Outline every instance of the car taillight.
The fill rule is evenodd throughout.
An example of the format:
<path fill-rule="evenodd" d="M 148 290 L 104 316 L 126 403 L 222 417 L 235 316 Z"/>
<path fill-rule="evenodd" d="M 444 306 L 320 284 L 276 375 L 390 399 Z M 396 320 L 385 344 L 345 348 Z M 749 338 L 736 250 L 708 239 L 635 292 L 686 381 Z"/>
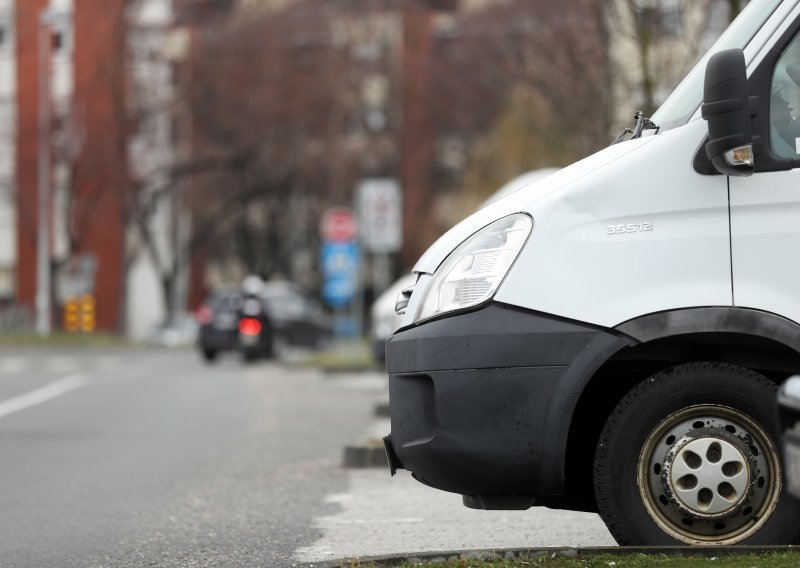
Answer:
<path fill-rule="evenodd" d="M 205 306 L 201 306 L 197 311 L 195 315 L 197 322 L 202 325 L 210 323 L 213 319 L 213 315 L 212 311 L 209 307 Z"/>
<path fill-rule="evenodd" d="M 261 334 L 262 326 L 259 320 L 254 318 L 242 318 L 239 322 L 239 331 L 241 334 L 251 336 Z"/>

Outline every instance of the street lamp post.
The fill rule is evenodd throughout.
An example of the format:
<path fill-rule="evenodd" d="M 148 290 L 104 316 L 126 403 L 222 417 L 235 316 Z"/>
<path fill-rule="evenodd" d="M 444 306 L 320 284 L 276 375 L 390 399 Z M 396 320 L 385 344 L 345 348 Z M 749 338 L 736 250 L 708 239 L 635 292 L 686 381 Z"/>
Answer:
<path fill-rule="evenodd" d="M 71 15 L 67 12 L 45 9 L 40 13 L 38 34 L 39 52 L 39 108 L 38 188 L 37 269 L 36 318 L 36 331 L 39 336 L 46 337 L 51 333 L 51 317 L 50 231 L 51 133 L 51 117 L 50 108 L 52 95 L 50 86 L 51 64 L 51 27 L 68 20 Z"/>

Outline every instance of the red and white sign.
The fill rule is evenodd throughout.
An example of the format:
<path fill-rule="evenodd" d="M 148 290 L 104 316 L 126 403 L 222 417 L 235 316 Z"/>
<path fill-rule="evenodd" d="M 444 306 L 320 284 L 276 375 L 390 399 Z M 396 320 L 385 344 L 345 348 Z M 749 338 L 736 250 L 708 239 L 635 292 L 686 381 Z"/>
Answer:
<path fill-rule="evenodd" d="M 325 212 L 320 222 L 320 233 L 323 240 L 331 242 L 347 242 L 354 241 L 357 236 L 357 226 L 354 214 L 350 208 L 344 207 L 334 207 Z"/>

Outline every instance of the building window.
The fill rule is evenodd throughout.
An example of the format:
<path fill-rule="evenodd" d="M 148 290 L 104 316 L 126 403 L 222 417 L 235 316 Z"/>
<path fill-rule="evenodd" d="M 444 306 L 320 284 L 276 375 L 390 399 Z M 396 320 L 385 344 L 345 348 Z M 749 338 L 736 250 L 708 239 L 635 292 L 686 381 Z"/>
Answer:
<path fill-rule="evenodd" d="M 52 43 L 51 47 L 54 52 L 58 52 L 63 48 L 64 44 L 64 33 L 60 30 L 55 30 L 52 34 Z"/>
<path fill-rule="evenodd" d="M 7 34 L 5 26 L 2 24 L 0 24 L 0 51 L 2 51 L 5 46 L 5 44 L 7 40 Z"/>
<path fill-rule="evenodd" d="M 14 270 L 10 267 L 0 267 L 0 300 L 3 301 L 14 300 L 14 289 L 13 285 L 14 279 Z M 11 328 L 5 321 L 1 321 L 5 329 Z M 4 316 L 1 312 L 0 316 Z"/>
<path fill-rule="evenodd" d="M 66 27 L 54 27 L 51 33 L 51 49 L 53 54 L 63 54 L 71 52 L 72 48 L 72 36 L 70 28 Z"/>

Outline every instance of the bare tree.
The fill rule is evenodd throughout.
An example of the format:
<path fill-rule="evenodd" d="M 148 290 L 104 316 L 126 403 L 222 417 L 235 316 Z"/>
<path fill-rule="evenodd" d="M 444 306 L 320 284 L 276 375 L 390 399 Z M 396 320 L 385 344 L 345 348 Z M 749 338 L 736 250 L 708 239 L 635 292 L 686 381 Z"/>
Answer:
<path fill-rule="evenodd" d="M 609 29 L 615 40 L 615 48 L 612 54 L 612 64 L 618 98 L 628 97 L 632 99 L 632 104 L 648 115 L 653 112 L 741 8 L 739 0 L 605 0 L 605 9 Z M 631 108 L 625 115 L 631 115 L 635 109 Z"/>
<path fill-rule="evenodd" d="M 296 258 L 315 249 L 315 221 L 328 203 L 349 203 L 354 182 L 365 174 L 398 175 L 398 142 L 402 125 L 396 93 L 403 93 L 399 82 L 410 79 L 397 72 L 398 44 L 385 39 L 384 53 L 372 59 L 357 54 L 375 48 L 367 30 L 371 16 L 398 18 L 401 4 L 372 0 L 323 4 L 298 0 L 280 9 L 233 18 L 226 26 L 203 30 L 192 58 L 190 87 L 187 91 L 192 114 L 192 162 L 209 165 L 191 173 L 192 192 L 186 197 L 194 215 L 191 244 L 239 258 L 247 270 L 267 276 L 278 273 L 293 276 Z M 666 28 L 670 16 L 657 0 L 609 0 L 603 3 L 581 0 L 563 6 L 540 0 L 511 0 L 487 4 L 482 9 L 460 12 L 435 25 L 427 107 L 428 123 L 417 144 L 432 154 L 429 190 L 419 208 L 424 213 L 437 211 L 437 196 L 467 189 L 478 199 L 511 177 L 532 168 L 570 163 L 609 143 L 618 107 L 628 107 L 621 92 L 641 91 L 644 108 L 652 109 L 667 84 L 698 54 L 715 0 L 698 0 L 673 32 Z M 360 92 L 368 76 L 382 71 L 392 97 L 378 134 L 366 118 Z M 627 49 L 643 72 L 626 76 L 615 65 L 618 49 Z M 454 218 L 435 219 L 420 219 L 420 226 L 433 227 L 430 239 Z M 688 47 L 679 53 L 660 47 L 673 34 Z"/>
<path fill-rule="evenodd" d="M 192 71 L 192 108 L 196 154 L 225 162 L 225 168 L 196 178 L 192 200 L 198 227 L 206 227 L 218 237 L 209 246 L 217 251 L 237 256 L 249 272 L 268 277 L 279 274 L 315 284 L 311 275 L 299 273 L 298 264 L 307 270 L 317 249 L 316 222 L 329 204 L 349 204 L 355 183 L 365 172 L 384 173 L 396 159 L 391 144 L 386 147 L 388 127 L 379 124 L 380 136 L 372 132 L 362 99 L 363 80 L 385 55 L 380 46 L 371 46 L 378 52 L 364 55 L 355 51 L 349 34 L 372 32 L 353 28 L 356 21 L 370 21 L 353 6 L 299 2 L 280 11 L 250 15 L 203 37 Z M 360 7 L 377 13 L 375 1 Z"/>
<path fill-rule="evenodd" d="M 539 167 L 565 165 L 604 146 L 609 140 L 612 106 L 608 60 L 609 40 L 601 9 L 594 1 L 582 1 L 568 8 L 539 0 L 513 0 L 489 5 L 481 10 L 461 15 L 439 33 L 434 89 L 432 97 L 440 153 L 436 173 L 438 184 L 470 195 L 456 215 L 463 215 L 502 183 L 525 171 Z M 456 219 L 446 217 L 442 221 L 445 226 Z"/>

